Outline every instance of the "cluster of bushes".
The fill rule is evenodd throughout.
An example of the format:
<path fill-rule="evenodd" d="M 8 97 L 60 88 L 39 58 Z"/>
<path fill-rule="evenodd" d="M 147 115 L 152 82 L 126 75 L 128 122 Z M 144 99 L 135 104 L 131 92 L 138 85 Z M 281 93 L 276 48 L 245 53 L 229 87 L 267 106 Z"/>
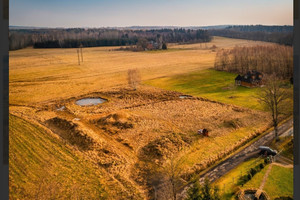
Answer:
<path fill-rule="evenodd" d="M 265 158 L 265 163 L 261 163 L 258 165 L 250 169 L 248 173 L 245 175 L 240 177 L 238 181 L 238 185 L 243 185 L 252 179 L 252 178 L 255 174 L 259 172 L 265 167 L 266 163 L 266 159 Z"/>

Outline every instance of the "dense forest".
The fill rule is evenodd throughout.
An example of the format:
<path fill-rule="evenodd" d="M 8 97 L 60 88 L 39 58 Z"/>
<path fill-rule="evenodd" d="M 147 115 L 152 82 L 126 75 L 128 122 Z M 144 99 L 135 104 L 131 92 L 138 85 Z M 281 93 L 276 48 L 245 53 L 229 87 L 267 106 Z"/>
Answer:
<path fill-rule="evenodd" d="M 223 29 L 212 29 L 208 31 L 210 35 L 217 36 L 222 36 L 224 37 L 235 38 L 253 40 L 271 42 L 277 43 L 279 44 L 292 46 L 293 42 L 293 26 L 268 26 L 257 25 L 253 26 L 229 26 Z"/>
<path fill-rule="evenodd" d="M 218 51 L 216 57 L 214 69 L 218 70 L 232 72 L 240 74 L 244 74 L 251 70 L 255 70 L 267 74 L 271 74 L 275 72 L 277 76 L 286 79 L 292 78 L 293 70 L 293 51 L 292 47 L 274 44 L 270 45 L 262 45 L 250 47 L 237 47 L 230 49 L 225 50 L 223 49 Z"/>
<path fill-rule="evenodd" d="M 74 48 L 81 45 L 85 47 L 106 46 L 117 46 L 136 45 L 139 39 L 145 39 L 150 42 L 155 42 L 159 41 L 165 43 L 186 43 L 207 42 L 211 40 L 211 36 L 221 36 L 225 37 L 272 42 L 291 46 L 293 42 L 293 26 L 274 26 L 253 25 L 249 26 L 228 26 L 220 28 L 206 28 L 207 30 L 199 28 L 167 28 L 161 27 L 159 30 L 158 27 L 151 29 L 138 29 L 138 27 L 128 28 L 74 28 L 62 29 L 64 28 L 48 29 L 44 28 L 38 29 L 23 29 L 11 28 L 9 32 L 9 49 L 14 50 L 32 46 L 35 48 Z"/>
<path fill-rule="evenodd" d="M 28 46 L 32 46 L 35 48 L 73 48 L 81 46 L 85 47 L 106 46 L 116 46 L 135 45 L 141 37 L 142 38 L 150 42 L 156 41 L 160 41 L 164 43 L 183 43 L 206 42 L 210 41 L 211 37 L 208 33 L 208 31 L 199 29 L 198 30 L 184 29 L 183 28 L 175 29 L 142 30 L 130 30 L 108 29 L 93 29 L 74 28 L 70 29 L 14 29 L 10 30 L 9 35 L 10 50 L 14 50 L 24 48 Z"/>

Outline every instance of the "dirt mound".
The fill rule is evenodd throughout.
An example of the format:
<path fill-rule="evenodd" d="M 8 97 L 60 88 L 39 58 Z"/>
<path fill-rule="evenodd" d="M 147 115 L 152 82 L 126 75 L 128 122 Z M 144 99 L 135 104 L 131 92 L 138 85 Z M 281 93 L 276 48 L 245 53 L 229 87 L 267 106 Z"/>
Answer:
<path fill-rule="evenodd" d="M 48 127 L 56 133 L 62 138 L 66 140 L 71 144 L 76 146 L 84 150 L 89 150 L 93 144 L 94 143 L 92 139 L 86 134 L 78 128 L 78 125 L 72 122 L 58 117 L 54 117 L 46 121 L 45 122 Z"/>
<path fill-rule="evenodd" d="M 245 126 L 245 124 L 241 119 L 237 118 L 236 119 L 224 120 L 223 124 L 224 126 L 224 127 L 237 129 L 241 127 Z"/>
<path fill-rule="evenodd" d="M 140 153 L 140 157 L 142 158 L 155 159 L 161 159 L 161 160 L 172 157 L 175 153 L 179 152 L 183 147 L 189 146 L 190 145 L 186 142 L 184 140 L 180 135 L 181 134 L 174 133 L 164 136 L 162 136 L 159 138 L 149 143 L 141 149 Z"/>
<path fill-rule="evenodd" d="M 104 130 L 105 130 L 110 133 L 116 133 L 120 130 L 125 129 L 130 129 L 134 127 L 134 124 L 132 123 L 133 119 L 128 113 L 119 111 L 121 112 L 118 112 L 109 114 L 106 116 L 99 119 L 93 120 L 93 123 L 97 124 L 99 126 Z"/>

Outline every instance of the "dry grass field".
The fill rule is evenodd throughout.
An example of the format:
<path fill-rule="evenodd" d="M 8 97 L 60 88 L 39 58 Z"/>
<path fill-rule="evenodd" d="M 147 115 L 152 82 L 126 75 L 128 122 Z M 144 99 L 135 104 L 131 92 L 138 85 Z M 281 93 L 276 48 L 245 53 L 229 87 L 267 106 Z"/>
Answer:
<path fill-rule="evenodd" d="M 30 104 L 55 99 L 63 99 L 68 97 L 81 95 L 84 93 L 94 92 L 115 86 L 123 86 L 127 83 L 126 78 L 128 69 L 135 68 L 141 69 L 142 80 L 153 79 L 159 77 L 168 76 L 206 69 L 213 67 L 216 52 L 209 49 L 214 43 L 219 48 L 230 48 L 236 45 L 255 45 L 263 42 L 248 41 L 237 39 L 231 39 L 216 37 L 211 43 L 207 43 L 208 49 L 204 47 L 199 50 L 199 44 L 181 45 L 170 46 L 169 51 L 147 52 L 113 51 L 117 47 L 107 47 L 85 48 L 83 51 L 84 62 L 78 65 L 76 49 L 25 49 L 10 52 L 10 73 L 9 77 L 10 81 L 10 104 Z"/>
<path fill-rule="evenodd" d="M 51 154 L 56 151 L 69 152 L 61 154 L 58 162 L 54 162 L 54 169 L 59 171 L 59 166 L 64 167 L 65 154 L 72 156 L 68 160 L 69 165 L 84 168 L 84 162 L 77 161 L 86 158 L 88 172 L 79 171 L 75 176 L 87 173 L 86 179 L 95 170 L 99 173 L 97 177 L 110 175 L 112 184 L 107 184 L 107 180 L 97 183 L 103 187 L 103 194 L 110 194 L 122 192 L 121 196 L 107 195 L 102 196 L 111 199 L 150 199 L 152 191 L 151 181 L 147 175 L 158 173 L 171 160 L 175 157 L 180 161 L 181 172 L 180 176 L 183 182 L 189 180 L 194 174 L 199 172 L 233 151 L 267 129 L 270 125 L 269 114 L 262 111 L 230 105 L 197 97 L 183 99 L 179 98 L 182 94 L 178 92 L 159 89 L 151 86 L 142 85 L 136 90 L 129 89 L 127 85 L 127 70 L 133 68 L 140 69 L 142 81 L 181 74 L 212 68 L 216 52 L 208 47 L 215 45 L 219 48 L 231 48 L 237 45 L 255 45 L 257 42 L 216 37 L 207 47 L 199 47 L 199 44 L 183 45 L 170 45 L 168 51 L 141 52 L 115 51 L 111 48 L 84 48 L 84 62 L 78 65 L 77 60 L 76 49 L 26 49 L 10 52 L 10 113 L 17 117 L 10 117 L 10 127 L 14 132 L 14 136 L 21 135 L 19 140 L 11 140 L 10 148 L 17 151 L 10 158 L 10 162 L 14 167 L 11 171 L 10 180 L 26 180 L 15 182 L 13 198 L 24 199 L 28 191 L 26 184 L 27 176 L 20 176 L 19 170 L 27 165 L 17 157 L 18 146 L 26 140 L 26 150 L 21 156 L 29 156 L 35 151 L 33 159 L 38 161 L 30 167 L 25 169 L 31 173 L 50 178 L 51 174 L 33 172 L 44 168 L 37 162 L 48 163 L 43 159 L 47 153 Z M 104 103 L 94 106 L 78 106 L 76 100 L 86 97 L 100 97 L 108 100 Z M 196 133 L 199 128 L 208 128 L 210 137 L 204 137 Z M 74 176 L 74 181 L 80 185 L 84 182 Z M 36 194 L 38 188 L 32 187 L 32 193 L 27 195 Z M 56 139 L 41 139 L 40 135 Z M 31 140 L 26 132 L 32 132 Z M 51 146 L 52 150 L 48 150 L 46 146 Z M 51 163 L 55 156 L 50 156 Z M 72 174 L 69 170 L 67 177 Z"/>

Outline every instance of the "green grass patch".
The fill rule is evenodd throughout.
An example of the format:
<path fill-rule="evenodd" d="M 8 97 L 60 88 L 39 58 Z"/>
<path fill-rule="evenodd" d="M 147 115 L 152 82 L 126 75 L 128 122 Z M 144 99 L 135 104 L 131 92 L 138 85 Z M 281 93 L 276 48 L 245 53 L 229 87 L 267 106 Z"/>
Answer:
<path fill-rule="evenodd" d="M 235 86 L 235 78 L 237 74 L 227 72 L 212 70 L 214 69 L 209 69 L 196 72 L 185 74 L 178 75 L 170 77 L 165 77 L 152 80 L 145 81 L 145 84 L 151 85 L 155 87 L 176 91 L 195 96 L 203 97 L 212 100 L 222 102 L 227 104 L 231 104 L 249 108 L 261 110 L 265 110 L 263 106 L 258 102 L 256 96 L 261 89 L 259 88 L 249 88 L 241 86 Z"/>
<path fill-rule="evenodd" d="M 240 187 L 241 189 L 255 188 L 259 188 L 266 173 L 270 165 L 266 165 L 262 170 L 254 175 L 247 183 L 242 186 L 238 186 L 237 181 L 238 183 L 238 178 L 248 173 L 250 169 L 256 166 L 260 163 L 263 163 L 263 159 L 256 160 L 255 158 L 244 162 L 216 181 L 214 184 L 219 187 L 221 192 L 222 198 L 227 199 L 234 199 L 234 193 L 238 191 Z M 285 168 L 280 166 L 273 165 L 266 182 L 263 189 L 269 195 L 271 199 L 275 199 L 277 197 L 286 196 L 293 197 L 293 169 L 289 168 Z"/>
<path fill-rule="evenodd" d="M 249 171 L 252 168 L 260 164 L 261 163 L 263 163 L 263 159 L 259 159 L 253 158 L 242 163 L 235 168 L 230 171 L 230 172 L 223 176 L 215 182 L 214 181 L 214 185 L 218 186 L 221 192 L 222 198 L 227 199 L 233 199 L 234 197 L 234 193 L 237 192 L 239 186 L 237 186 L 238 180 L 240 177 L 246 175 Z M 264 168 L 260 173 L 263 172 Z M 254 177 L 258 175 L 257 173 Z"/>
<path fill-rule="evenodd" d="M 293 197 L 293 169 L 290 168 L 286 168 L 274 165 L 272 168 L 265 185 L 264 189 L 270 197 L 271 199 L 275 199 L 277 197 L 286 196 Z"/>

